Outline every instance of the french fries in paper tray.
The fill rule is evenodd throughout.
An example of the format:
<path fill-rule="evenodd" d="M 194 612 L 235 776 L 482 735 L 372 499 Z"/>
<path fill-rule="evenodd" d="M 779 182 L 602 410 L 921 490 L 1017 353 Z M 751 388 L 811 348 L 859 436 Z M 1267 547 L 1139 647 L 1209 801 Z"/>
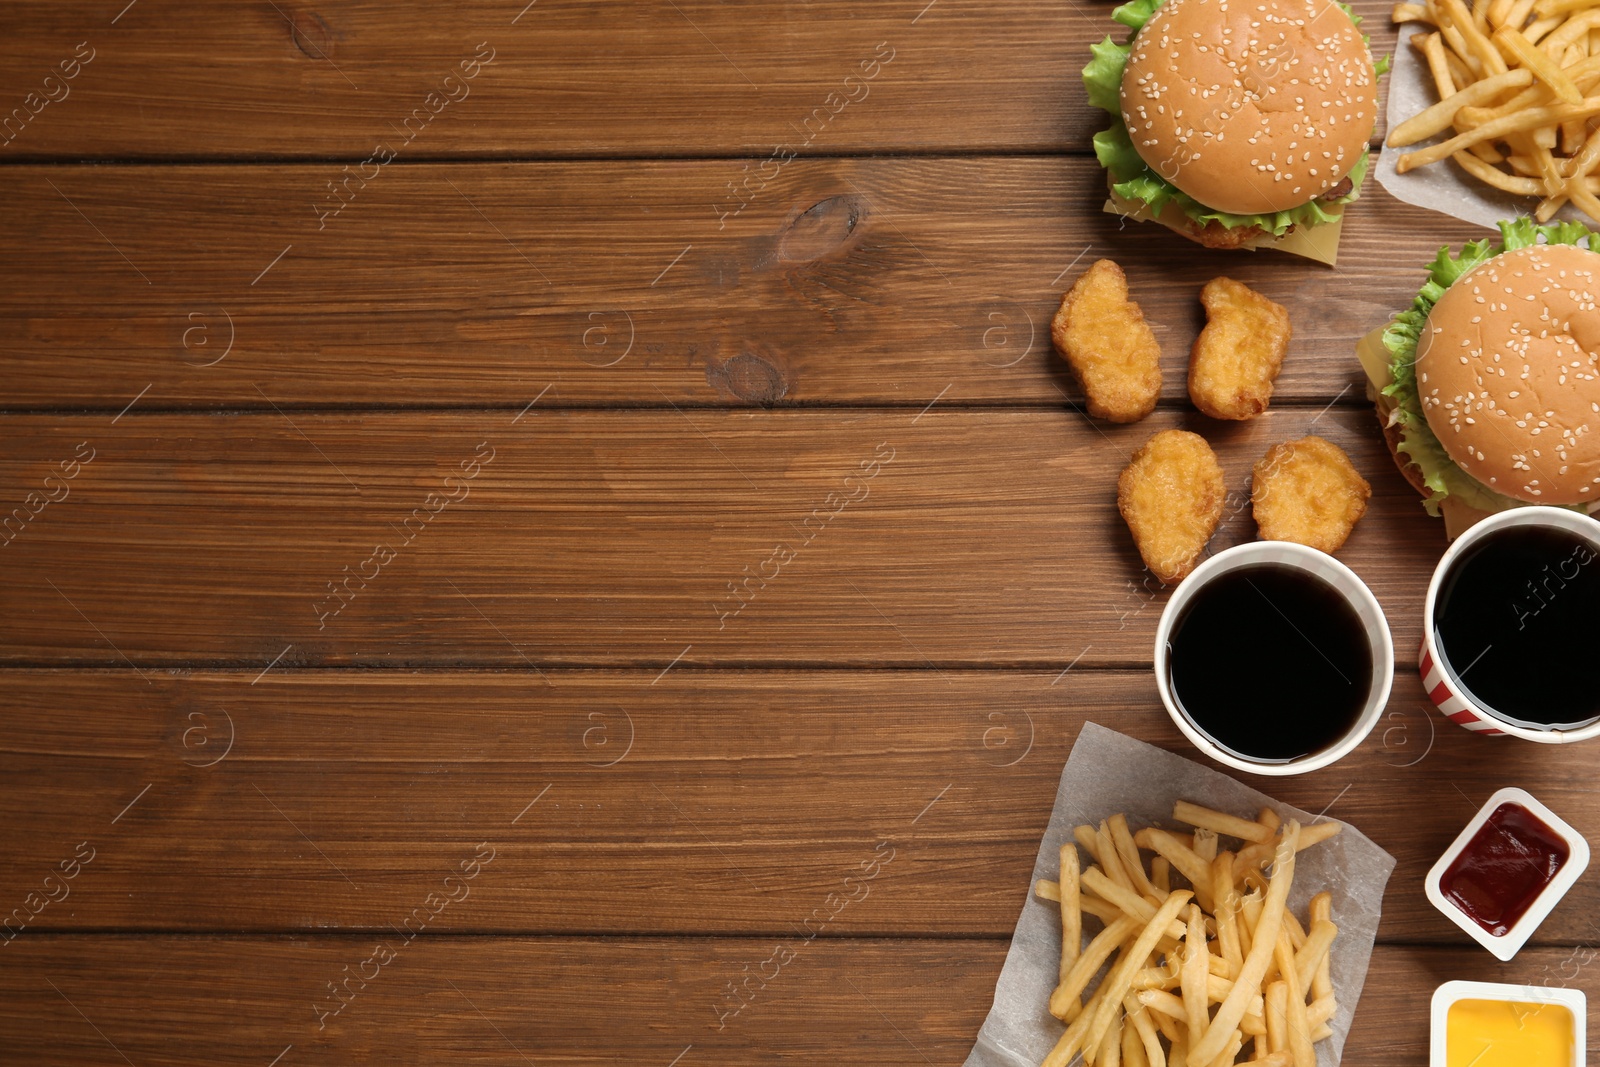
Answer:
<path fill-rule="evenodd" d="M 1079 1055 L 1096 1067 L 1208 1067 L 1263 1062 L 1272 1067 L 1332 1067 L 1338 1063 L 1367 971 L 1393 858 L 1352 827 L 1283 805 L 1225 775 L 1092 723 L 1085 725 L 1067 763 L 991 1010 L 966 1067 L 1063 1067 Z"/>

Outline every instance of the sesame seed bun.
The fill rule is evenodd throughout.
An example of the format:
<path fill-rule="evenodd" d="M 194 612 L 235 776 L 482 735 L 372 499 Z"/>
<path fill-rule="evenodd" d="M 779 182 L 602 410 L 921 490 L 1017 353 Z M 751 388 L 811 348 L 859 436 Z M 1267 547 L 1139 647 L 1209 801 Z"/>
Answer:
<path fill-rule="evenodd" d="M 1121 84 L 1121 112 L 1136 149 L 1147 165 L 1202 205 L 1230 214 L 1261 214 L 1300 207 L 1338 186 L 1367 150 L 1377 114 L 1377 78 L 1368 49 L 1352 20 L 1332 0 L 1166 0 L 1135 37 Z"/>
<path fill-rule="evenodd" d="M 1572 245 L 1536 245 L 1500 254 L 1460 278 L 1444 292 L 1427 319 L 1417 347 L 1416 368 L 1418 392 L 1427 423 L 1455 463 L 1475 479 L 1499 493 L 1534 504 L 1580 504 L 1600 500 L 1600 314 L 1600 255 Z"/>

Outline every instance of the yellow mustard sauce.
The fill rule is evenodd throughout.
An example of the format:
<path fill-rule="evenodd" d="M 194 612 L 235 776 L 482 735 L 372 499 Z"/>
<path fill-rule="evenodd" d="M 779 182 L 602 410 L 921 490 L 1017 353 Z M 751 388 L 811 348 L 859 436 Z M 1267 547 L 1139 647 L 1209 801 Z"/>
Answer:
<path fill-rule="evenodd" d="M 1468 1000 L 1456 1001 L 1449 1007 L 1446 1022 L 1447 1067 L 1569 1067 L 1574 1061 L 1574 1021 L 1571 1011 L 1562 1005 L 1494 1000 Z"/>

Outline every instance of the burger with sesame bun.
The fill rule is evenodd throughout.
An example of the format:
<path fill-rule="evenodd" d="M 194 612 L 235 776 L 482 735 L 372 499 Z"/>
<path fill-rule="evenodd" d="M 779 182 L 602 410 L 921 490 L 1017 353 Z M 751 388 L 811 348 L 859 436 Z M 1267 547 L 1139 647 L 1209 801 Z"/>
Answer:
<path fill-rule="evenodd" d="M 1111 126 L 1094 137 L 1096 156 L 1107 172 L 1112 196 L 1107 211 L 1159 222 L 1210 248 L 1277 246 L 1331 262 L 1344 207 L 1356 199 L 1368 168 L 1368 143 L 1376 128 L 1378 78 L 1388 61 L 1375 65 L 1356 18 L 1344 4 L 1322 0 L 1134 0 L 1115 9 L 1112 17 L 1132 30 L 1125 44 L 1106 37 L 1083 72 L 1089 103 L 1111 114 Z"/>
<path fill-rule="evenodd" d="M 1501 241 L 1471 241 L 1456 255 L 1442 248 L 1411 308 L 1361 342 L 1360 352 L 1396 463 L 1422 495 L 1429 513 L 1445 516 L 1451 537 L 1488 513 L 1528 504 L 1563 506 L 1591 513 L 1600 510 L 1600 256 L 1600 237 L 1575 222 L 1540 226 L 1527 219 L 1500 224 Z"/>

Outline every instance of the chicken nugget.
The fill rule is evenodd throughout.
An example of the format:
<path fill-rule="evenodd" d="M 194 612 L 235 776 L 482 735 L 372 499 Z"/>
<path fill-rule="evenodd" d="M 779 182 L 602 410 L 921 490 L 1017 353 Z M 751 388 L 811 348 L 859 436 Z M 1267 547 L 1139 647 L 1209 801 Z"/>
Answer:
<path fill-rule="evenodd" d="M 1089 414 L 1116 423 L 1135 422 L 1149 414 L 1155 408 L 1161 388 L 1160 349 L 1137 303 L 1129 300 L 1125 274 L 1115 262 L 1102 258 L 1081 275 L 1064 298 L 1052 322 L 1052 338 L 1056 348 L 1071 367 L 1085 391 Z"/>
<path fill-rule="evenodd" d="M 1331 554 L 1341 547 L 1366 510 L 1372 489 L 1355 469 L 1343 449 L 1319 436 L 1308 436 L 1273 446 L 1253 468 L 1252 509 L 1262 539 L 1296 542 Z"/>
<path fill-rule="evenodd" d="M 1190 397 L 1198 409 L 1213 419 L 1248 420 L 1266 411 L 1291 338 L 1291 327 L 1287 309 L 1238 282 L 1224 276 L 1209 281 L 1200 296 L 1208 319 L 1191 350 L 1188 384 Z"/>
<path fill-rule="evenodd" d="M 1122 472 L 1118 484 L 1118 506 L 1146 565 L 1164 583 L 1173 583 L 1188 575 L 1196 566 L 1221 517 L 1225 493 L 1224 475 L 1212 449 L 1202 437 L 1188 431 L 1166 430 L 1151 437 Z"/>

